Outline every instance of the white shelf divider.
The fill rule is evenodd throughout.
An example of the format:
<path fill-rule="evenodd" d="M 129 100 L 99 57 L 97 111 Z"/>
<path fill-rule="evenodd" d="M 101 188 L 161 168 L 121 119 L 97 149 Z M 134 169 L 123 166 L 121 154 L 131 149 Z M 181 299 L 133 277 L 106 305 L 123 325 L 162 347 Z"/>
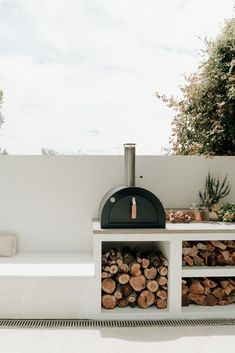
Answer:
<path fill-rule="evenodd" d="M 186 267 L 182 269 L 182 277 L 229 277 L 234 277 L 235 275 L 235 266 L 222 266 L 210 267 L 203 266 L 199 267 Z"/>

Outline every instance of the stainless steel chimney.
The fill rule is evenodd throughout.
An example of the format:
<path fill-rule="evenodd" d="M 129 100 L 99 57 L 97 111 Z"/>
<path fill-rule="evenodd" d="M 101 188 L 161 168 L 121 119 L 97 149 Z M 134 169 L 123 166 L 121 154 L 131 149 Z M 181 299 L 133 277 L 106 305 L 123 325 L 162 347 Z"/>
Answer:
<path fill-rule="evenodd" d="M 130 143 L 126 143 L 128 144 L 124 144 L 125 163 L 125 185 L 128 186 L 135 186 L 135 148 L 136 144 Z"/>

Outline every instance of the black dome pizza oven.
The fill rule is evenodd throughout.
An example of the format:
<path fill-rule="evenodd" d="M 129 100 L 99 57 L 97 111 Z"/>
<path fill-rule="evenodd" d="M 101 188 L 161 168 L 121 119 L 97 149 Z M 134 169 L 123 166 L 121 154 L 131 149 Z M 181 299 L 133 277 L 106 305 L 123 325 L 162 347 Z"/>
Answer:
<path fill-rule="evenodd" d="M 165 228 L 165 212 L 163 206 L 158 198 L 151 192 L 145 189 L 135 186 L 135 144 L 125 144 L 125 182 L 126 186 L 119 186 L 109 191 L 103 198 L 100 205 L 99 216 L 101 228 Z"/>

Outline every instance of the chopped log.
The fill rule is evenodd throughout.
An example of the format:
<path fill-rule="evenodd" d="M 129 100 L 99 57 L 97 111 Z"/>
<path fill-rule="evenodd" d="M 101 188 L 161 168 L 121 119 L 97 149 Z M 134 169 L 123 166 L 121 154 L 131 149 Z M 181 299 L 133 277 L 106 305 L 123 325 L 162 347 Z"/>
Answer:
<path fill-rule="evenodd" d="M 133 276 L 140 276 L 142 273 L 140 269 L 140 266 L 142 266 L 138 263 L 134 263 L 130 265 L 130 271 Z"/>
<path fill-rule="evenodd" d="M 209 295 L 211 293 L 211 289 L 208 287 L 204 287 L 204 293 L 205 295 Z"/>
<path fill-rule="evenodd" d="M 113 293 L 116 287 L 116 285 L 115 281 L 111 278 L 107 278 L 102 281 L 102 290 L 106 293 L 110 294 Z"/>
<path fill-rule="evenodd" d="M 219 254 L 216 258 L 216 261 L 218 265 L 226 265 L 226 262 L 223 256 L 221 255 L 223 254 Z"/>
<path fill-rule="evenodd" d="M 163 286 L 167 284 L 168 282 L 167 278 L 163 276 L 159 276 L 157 279 L 158 282 L 160 286 Z"/>
<path fill-rule="evenodd" d="M 158 282 L 155 280 L 148 280 L 146 286 L 147 289 L 151 292 L 156 292 L 158 290 L 159 286 Z"/>
<path fill-rule="evenodd" d="M 151 266 L 155 267 L 156 268 L 157 268 L 161 265 L 161 261 L 157 255 L 155 255 L 151 258 L 150 263 L 151 261 Z"/>
<path fill-rule="evenodd" d="M 137 263 L 140 263 L 141 265 L 142 259 L 141 252 L 137 249 L 136 248 L 135 256 Z"/>
<path fill-rule="evenodd" d="M 183 280 L 182 281 L 182 306 L 188 306 L 189 304 L 188 295 L 189 291 L 189 287 L 186 285 L 187 281 Z"/>
<path fill-rule="evenodd" d="M 102 255 L 102 265 L 108 264 L 107 263 L 107 259 L 105 255 Z"/>
<path fill-rule="evenodd" d="M 229 251 L 228 250 L 226 251 L 222 251 L 220 252 L 223 257 L 226 263 L 227 262 L 228 262 L 231 256 Z"/>
<path fill-rule="evenodd" d="M 203 278 L 205 279 L 202 281 L 200 282 L 202 282 L 204 286 L 211 288 L 211 289 L 216 287 L 217 285 L 217 283 L 207 278 Z"/>
<path fill-rule="evenodd" d="M 136 301 L 137 297 L 137 293 L 135 292 L 131 293 L 127 298 L 128 302 L 132 303 Z"/>
<path fill-rule="evenodd" d="M 158 298 L 155 300 L 155 304 L 158 309 L 163 309 L 167 307 L 167 302 L 168 301 Z"/>
<path fill-rule="evenodd" d="M 142 275 L 134 277 L 132 277 L 130 279 L 130 284 L 135 291 L 139 292 L 144 289 L 146 284 L 146 280 L 144 276 Z"/>
<path fill-rule="evenodd" d="M 218 303 L 218 299 L 213 295 L 212 294 L 208 294 L 206 297 L 206 305 L 211 306 L 216 305 Z"/>
<path fill-rule="evenodd" d="M 110 275 L 108 272 L 103 271 L 101 274 L 101 277 L 102 279 L 109 278 L 109 274 Z"/>
<path fill-rule="evenodd" d="M 117 260 L 115 261 L 117 262 L 121 260 L 122 262 L 123 259 L 122 252 L 120 248 L 117 248 L 116 251 Z"/>
<path fill-rule="evenodd" d="M 134 262 L 135 260 L 133 255 L 129 247 L 123 247 L 123 262 L 128 265 Z"/>
<path fill-rule="evenodd" d="M 182 284 L 182 295 L 185 295 L 189 293 L 189 288 L 186 284 Z"/>
<path fill-rule="evenodd" d="M 116 265 L 111 265 L 109 271 L 111 274 L 116 274 L 118 271 L 118 266 Z"/>
<path fill-rule="evenodd" d="M 116 304 L 116 299 L 114 295 L 106 294 L 102 296 L 102 306 L 107 309 L 111 309 L 115 308 Z"/>
<path fill-rule="evenodd" d="M 219 281 L 219 283 L 224 290 L 229 284 L 230 283 L 229 280 L 224 279 L 220 280 L 222 279 L 217 280 Z"/>
<path fill-rule="evenodd" d="M 156 293 L 157 297 L 159 297 L 161 299 L 166 300 L 168 296 L 167 291 L 162 289 L 159 289 Z"/>
<path fill-rule="evenodd" d="M 235 249 L 235 241 L 233 240 L 229 240 L 231 241 L 227 241 L 226 244 L 228 248 Z"/>
<path fill-rule="evenodd" d="M 161 262 L 161 265 L 168 267 L 169 263 L 169 261 L 163 256 L 161 252 L 158 252 L 158 256 Z"/>
<path fill-rule="evenodd" d="M 107 263 L 109 266 L 117 264 L 116 263 L 116 261 L 114 260 L 108 260 Z"/>
<path fill-rule="evenodd" d="M 193 257 L 197 255 L 198 253 L 198 248 L 194 245 L 190 250 L 188 254 L 190 257 Z"/>
<path fill-rule="evenodd" d="M 117 281 L 121 284 L 125 284 L 129 282 L 130 278 L 129 274 L 125 273 L 118 273 L 117 276 Z"/>
<path fill-rule="evenodd" d="M 187 255 L 183 257 L 183 259 L 189 266 L 193 266 L 194 262 L 192 258 L 191 260 L 191 257 Z"/>
<path fill-rule="evenodd" d="M 151 280 L 155 278 L 157 274 L 157 269 L 154 267 L 150 267 L 152 268 L 145 268 L 144 270 L 144 274 L 146 278 L 147 279 Z"/>
<path fill-rule="evenodd" d="M 190 293 L 189 292 L 188 299 L 191 301 L 197 304 L 201 305 L 205 305 L 206 303 L 206 296 L 202 294 L 203 295 Z"/>
<path fill-rule="evenodd" d="M 210 253 L 211 252 L 215 251 L 215 247 L 211 244 L 209 243 L 207 247 L 207 249 Z"/>
<path fill-rule="evenodd" d="M 202 284 L 201 284 L 199 280 L 193 280 L 191 285 L 189 289 L 190 293 L 198 295 L 202 295 L 204 292 L 204 288 Z"/>
<path fill-rule="evenodd" d="M 217 262 L 216 258 L 216 254 L 215 253 L 211 253 L 208 257 L 207 260 L 206 265 L 211 266 L 216 266 Z"/>
<path fill-rule="evenodd" d="M 119 271 L 124 273 L 128 273 L 129 271 L 129 266 L 128 265 L 123 263 L 124 264 L 119 265 L 118 268 L 119 266 Z"/>
<path fill-rule="evenodd" d="M 205 250 L 203 251 L 208 250 L 208 245 L 203 243 L 198 243 L 197 245 L 197 249 L 200 250 Z"/>
<path fill-rule="evenodd" d="M 228 295 L 232 292 L 233 292 L 235 288 L 230 282 L 228 285 L 224 290 L 224 292 Z"/>
<path fill-rule="evenodd" d="M 111 249 L 110 252 L 110 256 L 109 256 L 111 261 L 115 261 L 115 263 L 116 263 L 118 256 L 117 258 L 117 254 L 115 250 L 116 249 Z"/>
<path fill-rule="evenodd" d="M 129 303 L 127 299 L 123 297 L 117 300 L 117 306 L 121 308 L 123 308 L 127 307 Z"/>
<path fill-rule="evenodd" d="M 212 292 L 212 293 L 216 298 L 221 299 L 222 299 L 224 294 L 224 290 L 220 287 L 215 288 Z"/>
<path fill-rule="evenodd" d="M 123 266 L 123 260 L 119 258 L 120 259 L 117 259 L 116 263 L 119 267 L 119 269 L 122 264 Z"/>
<path fill-rule="evenodd" d="M 141 264 L 142 268 L 147 268 L 150 264 L 150 260 L 145 258 L 144 257 L 141 261 Z"/>
<path fill-rule="evenodd" d="M 205 264 L 204 258 L 203 260 L 199 255 L 195 255 L 194 260 L 194 264 L 197 266 L 204 266 Z"/>
<path fill-rule="evenodd" d="M 213 246 L 222 250 L 225 250 L 226 249 L 226 245 L 223 243 L 219 241 L 211 241 L 211 243 Z"/>
<path fill-rule="evenodd" d="M 122 288 L 120 284 L 118 284 L 115 291 L 114 292 L 114 296 L 117 298 L 115 299 L 119 299 L 122 298 L 123 294 L 122 293 Z"/>
<path fill-rule="evenodd" d="M 190 247 L 183 247 L 182 249 L 182 253 L 184 256 L 189 254 L 189 253 L 191 249 Z"/>
<path fill-rule="evenodd" d="M 133 289 L 129 283 L 122 285 L 122 290 L 123 296 L 128 297 L 133 291 Z"/>
<path fill-rule="evenodd" d="M 158 273 L 162 276 L 166 276 L 168 273 L 168 268 L 166 266 L 162 266 L 158 268 Z"/>
<path fill-rule="evenodd" d="M 103 271 L 108 272 L 109 272 L 110 268 L 110 266 L 104 266 L 103 269 Z"/>
<path fill-rule="evenodd" d="M 104 252 L 103 255 L 105 258 L 106 256 L 106 260 L 110 255 L 110 251 L 106 251 L 108 252 Z"/>
<path fill-rule="evenodd" d="M 141 292 L 137 300 L 138 306 L 145 309 L 152 305 L 154 303 L 155 297 L 153 293 L 147 290 L 145 290 Z"/>

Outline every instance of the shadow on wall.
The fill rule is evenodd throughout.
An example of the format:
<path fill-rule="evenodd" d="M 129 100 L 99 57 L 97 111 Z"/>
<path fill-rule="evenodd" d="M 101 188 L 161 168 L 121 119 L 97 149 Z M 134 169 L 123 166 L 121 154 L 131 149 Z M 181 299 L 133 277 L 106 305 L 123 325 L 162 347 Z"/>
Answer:
<path fill-rule="evenodd" d="M 125 328 L 127 327 L 119 328 L 104 328 L 100 329 L 100 334 L 102 338 L 108 338 L 106 339 L 114 338 L 122 340 L 130 341 L 135 342 L 156 342 L 177 340 L 185 337 L 189 337 L 228 336 L 234 336 L 234 326 L 182 326 L 178 327 L 151 327 Z"/>

